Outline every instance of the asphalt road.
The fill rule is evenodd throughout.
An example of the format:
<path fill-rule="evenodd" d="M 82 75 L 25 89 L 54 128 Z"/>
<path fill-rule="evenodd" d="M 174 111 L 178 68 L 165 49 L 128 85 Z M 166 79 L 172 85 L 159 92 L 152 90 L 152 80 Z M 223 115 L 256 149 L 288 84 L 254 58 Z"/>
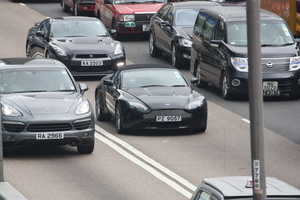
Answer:
<path fill-rule="evenodd" d="M 191 193 L 204 177 L 239 175 L 251 175 L 250 127 L 247 121 L 249 114 L 248 99 L 238 99 L 231 101 L 226 101 L 221 98 L 218 90 L 210 86 L 207 90 L 200 90 L 208 99 L 209 118 L 207 132 L 200 134 L 192 134 L 188 132 L 143 132 L 132 135 L 117 135 L 113 121 L 109 122 L 97 122 L 97 138 L 95 150 L 92 155 L 78 155 L 76 149 L 68 146 L 58 147 L 36 147 L 13 151 L 9 156 L 4 158 L 4 179 L 12 185 L 26 197 L 31 200 L 50 199 L 56 200 L 63 199 L 128 199 L 132 200 L 137 199 L 188 199 Z M 264 131 L 266 175 L 276 177 L 300 188 L 299 173 L 299 140 L 299 100 L 290 101 L 286 97 L 271 99 L 265 99 L 264 106 L 265 127 Z M 47 16 L 61 16 L 67 14 L 62 12 L 58 2 L 43 2 L 31 1 L 24 4 L 13 3 L 8 0 L 2 0 L 0 8 L 0 57 L 6 57 L 25 56 L 25 40 L 28 29 L 36 22 L 43 19 Z M 149 56 L 147 38 L 128 37 L 122 41 L 125 47 L 129 63 L 170 63 L 170 58 L 164 56 L 158 60 Z M 94 106 L 94 89 L 98 80 L 84 79 L 77 81 L 87 83 L 90 89 L 85 94 Z M 192 77 L 187 68 L 182 71 L 188 79 Z"/>

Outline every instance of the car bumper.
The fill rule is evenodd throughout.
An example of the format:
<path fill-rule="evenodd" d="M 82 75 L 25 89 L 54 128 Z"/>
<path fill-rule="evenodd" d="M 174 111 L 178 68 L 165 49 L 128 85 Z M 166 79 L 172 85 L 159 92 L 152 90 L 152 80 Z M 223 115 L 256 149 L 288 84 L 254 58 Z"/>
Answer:
<path fill-rule="evenodd" d="M 112 73 L 120 66 L 121 66 L 125 65 L 126 61 L 126 60 L 124 56 L 117 57 L 112 59 L 109 57 L 98 59 L 91 59 L 90 60 L 103 62 L 103 64 L 99 66 L 83 66 L 81 65 L 81 61 L 86 61 L 90 59 L 77 59 L 71 57 L 59 58 L 54 56 L 54 58 L 60 61 L 65 64 L 73 76 L 104 76 Z"/>
<path fill-rule="evenodd" d="M 273 81 L 278 83 L 278 89 L 280 92 L 280 94 L 287 94 L 291 93 L 296 94 L 300 94 L 300 71 L 296 71 L 296 72 L 273 73 L 262 73 L 262 76 L 263 82 L 273 82 Z M 248 86 L 249 84 L 248 73 L 242 73 L 238 72 L 233 76 L 229 76 L 230 85 L 229 89 L 231 93 L 242 94 L 248 94 Z M 237 86 L 233 86 L 232 82 L 235 80 L 239 80 L 241 85 Z"/>
<path fill-rule="evenodd" d="M 125 129 L 146 130 L 170 130 L 187 129 L 185 130 L 192 129 L 197 129 L 202 128 L 207 126 L 207 104 L 200 110 L 196 113 L 189 113 L 183 110 L 156 110 L 144 115 L 140 114 L 141 115 L 136 115 L 128 110 L 129 111 L 123 111 L 123 126 Z M 183 119 L 179 122 L 156 122 L 156 116 L 158 115 L 166 116 L 171 115 L 180 115 Z"/>
<path fill-rule="evenodd" d="M 95 125 L 94 118 L 91 116 L 79 119 L 73 119 L 59 120 L 59 114 L 56 119 L 50 119 L 46 115 L 43 120 L 38 120 L 34 119 L 26 121 L 19 121 L 15 119 L 13 120 L 10 118 L 3 118 L 2 136 L 4 148 L 15 148 L 22 147 L 28 145 L 37 145 L 41 144 L 58 145 L 69 145 L 73 146 L 88 145 L 94 141 Z M 58 134 L 63 134 L 63 137 L 59 137 Z M 53 138 L 53 134 L 57 136 Z"/>

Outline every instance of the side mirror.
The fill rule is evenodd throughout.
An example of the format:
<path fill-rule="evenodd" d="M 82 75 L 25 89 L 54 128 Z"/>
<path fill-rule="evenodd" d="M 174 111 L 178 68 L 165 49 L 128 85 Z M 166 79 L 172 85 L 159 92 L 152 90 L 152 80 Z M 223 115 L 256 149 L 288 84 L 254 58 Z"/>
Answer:
<path fill-rule="evenodd" d="M 84 92 L 85 92 L 89 89 L 87 84 L 83 83 L 79 83 L 80 92 L 83 96 Z"/>
<path fill-rule="evenodd" d="M 36 34 L 38 37 L 45 37 L 45 32 L 43 31 L 37 31 Z"/>
<path fill-rule="evenodd" d="M 105 80 L 104 79 L 103 84 L 109 86 L 113 86 L 113 84 L 112 80 Z"/>
<path fill-rule="evenodd" d="M 115 35 L 117 33 L 116 29 L 110 29 L 109 32 L 111 35 Z"/>

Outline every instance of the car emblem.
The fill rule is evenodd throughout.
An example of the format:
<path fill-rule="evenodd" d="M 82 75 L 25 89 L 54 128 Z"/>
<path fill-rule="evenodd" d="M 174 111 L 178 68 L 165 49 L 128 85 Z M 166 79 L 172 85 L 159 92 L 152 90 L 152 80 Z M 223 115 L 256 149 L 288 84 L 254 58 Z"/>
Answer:
<path fill-rule="evenodd" d="M 272 68 L 273 64 L 271 61 L 268 61 L 266 65 L 268 68 Z"/>
<path fill-rule="evenodd" d="M 49 112 L 50 110 L 51 109 L 47 109 L 45 110 Z"/>

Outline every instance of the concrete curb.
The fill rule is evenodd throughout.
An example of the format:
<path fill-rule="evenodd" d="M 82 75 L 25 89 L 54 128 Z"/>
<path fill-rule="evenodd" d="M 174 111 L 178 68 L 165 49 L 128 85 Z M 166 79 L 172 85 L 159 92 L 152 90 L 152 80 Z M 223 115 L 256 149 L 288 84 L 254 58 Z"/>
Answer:
<path fill-rule="evenodd" d="M 0 182 L 0 200 L 28 200 L 25 197 L 12 186 L 9 183 L 5 182 Z"/>

